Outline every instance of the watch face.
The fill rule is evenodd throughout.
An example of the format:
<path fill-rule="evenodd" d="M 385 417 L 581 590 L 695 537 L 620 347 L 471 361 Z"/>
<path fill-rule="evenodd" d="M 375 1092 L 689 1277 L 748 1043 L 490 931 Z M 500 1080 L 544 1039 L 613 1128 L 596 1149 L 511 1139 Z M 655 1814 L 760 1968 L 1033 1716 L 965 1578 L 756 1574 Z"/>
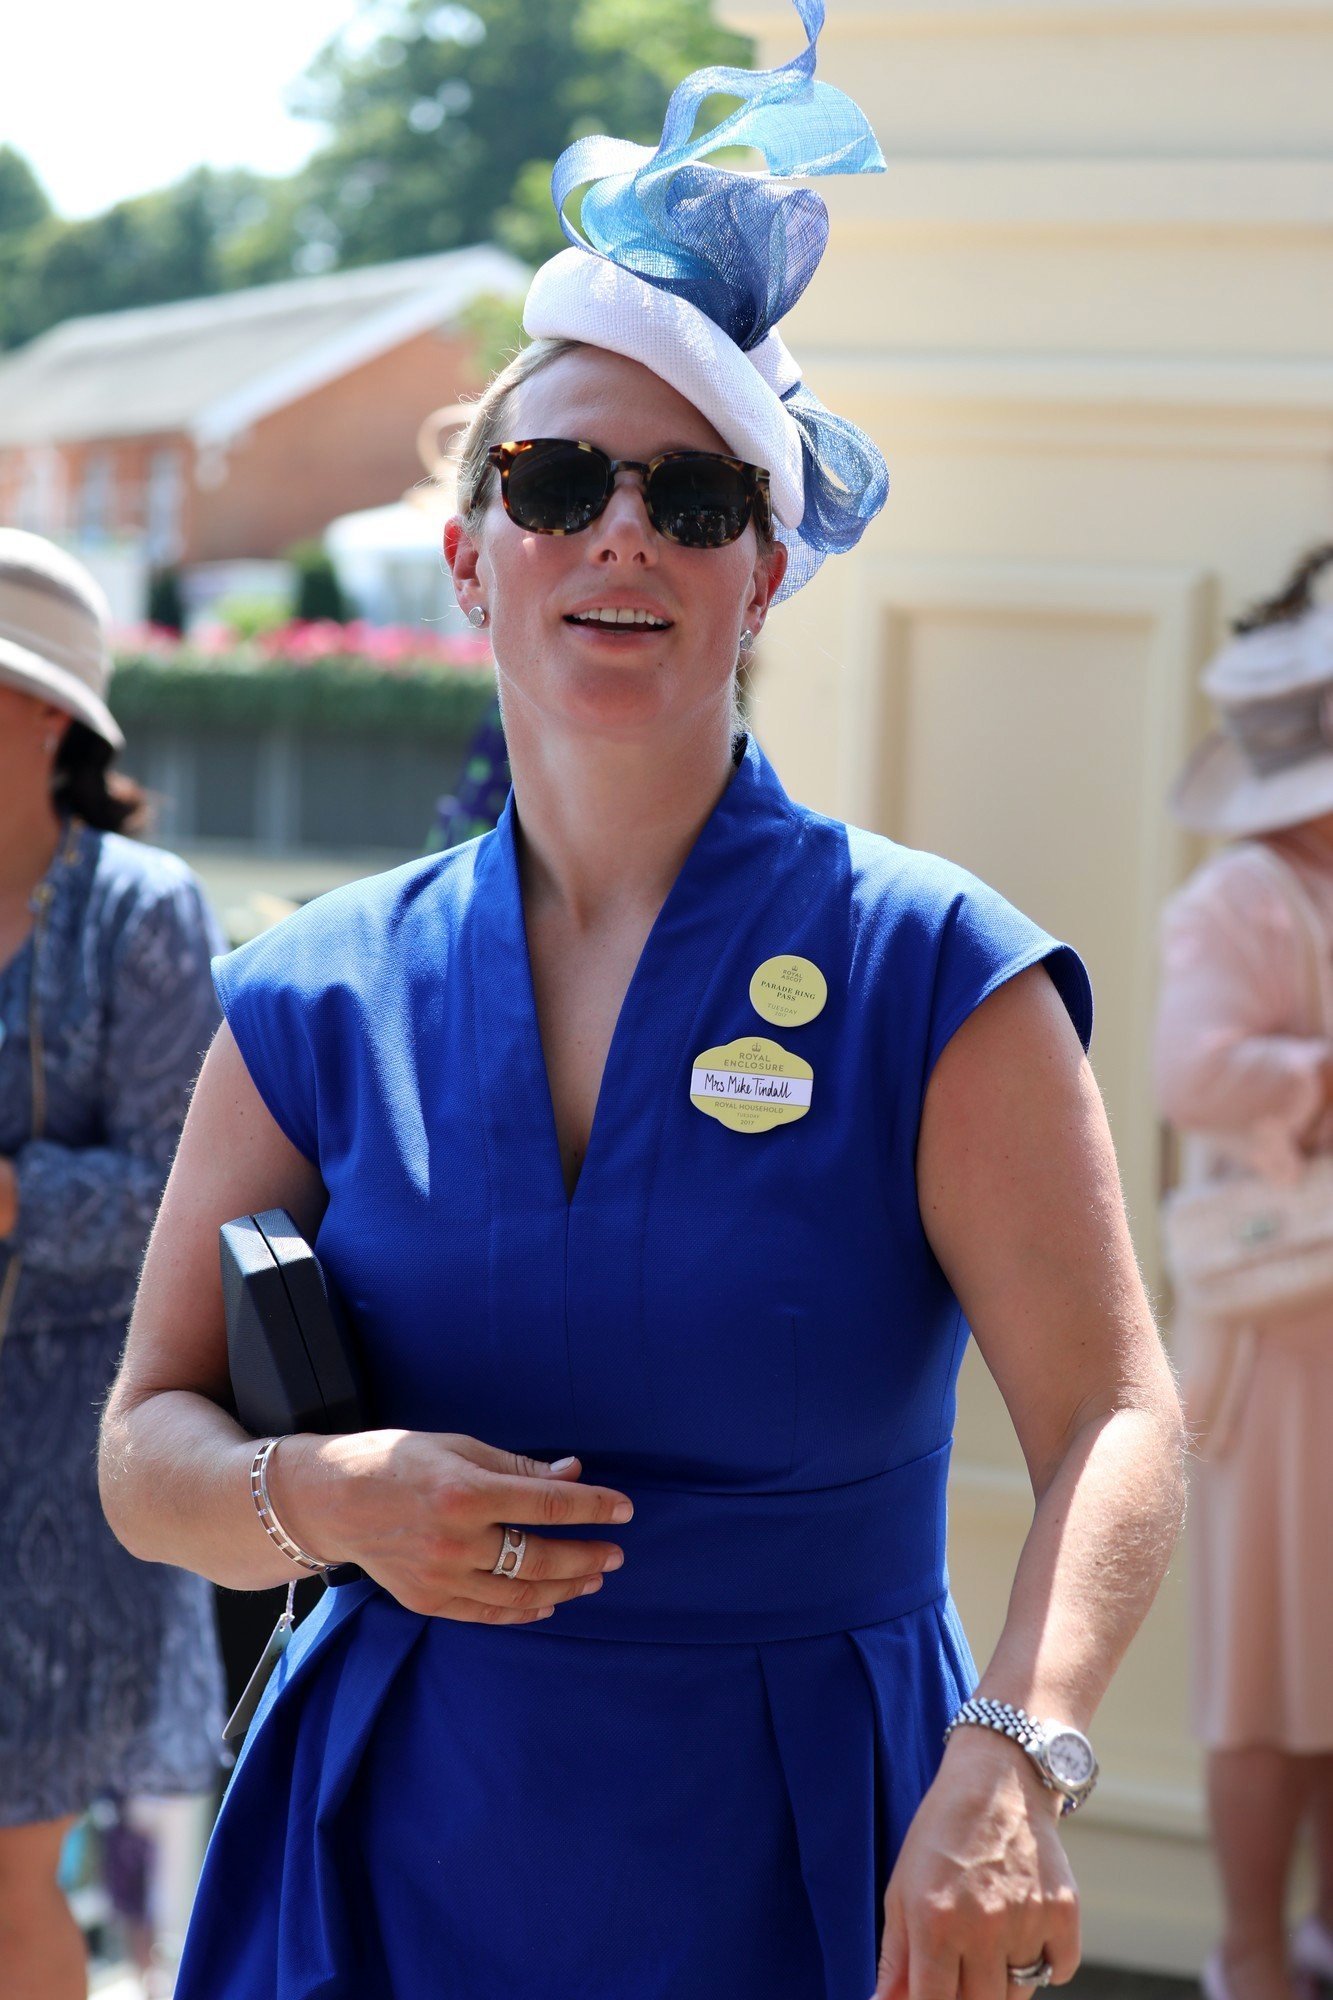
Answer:
<path fill-rule="evenodd" d="M 1046 1757 L 1052 1775 L 1064 1783 L 1073 1786 L 1084 1785 L 1094 1774 L 1095 1760 L 1090 1744 L 1078 1731 L 1065 1730 L 1056 1733 L 1049 1738 L 1045 1747 Z"/>

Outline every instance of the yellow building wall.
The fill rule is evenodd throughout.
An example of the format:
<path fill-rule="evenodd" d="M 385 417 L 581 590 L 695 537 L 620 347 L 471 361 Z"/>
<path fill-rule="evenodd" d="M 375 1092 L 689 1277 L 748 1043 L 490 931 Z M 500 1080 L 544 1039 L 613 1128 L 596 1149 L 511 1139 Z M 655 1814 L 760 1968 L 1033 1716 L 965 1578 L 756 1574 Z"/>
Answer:
<path fill-rule="evenodd" d="M 836 560 L 768 626 L 753 689 L 756 726 L 790 791 L 813 805 L 963 862 L 1085 953 L 1097 989 L 1096 1070 L 1108 1104 L 1142 1265 L 1160 1296 L 1156 1211 L 1164 1166 L 1148 1068 L 1158 906 L 1199 856 L 1163 810 L 1168 782 L 1205 723 L 1196 674 L 1238 606 L 1277 583 L 1295 552 L 1333 528 L 1333 0 L 1301 5 L 1269 0 L 1029 0 L 829 0 L 819 74 L 851 91 L 871 117 L 890 165 L 887 176 L 819 181 L 834 223 L 822 272 L 783 329 L 815 392 L 881 442 L 894 482 L 889 504 L 854 555 Z M 1087 1956 L 1189 1972 L 1216 1936 L 1218 1909 L 1202 1814 L 1200 1757 L 1187 1736 L 1184 1581 L 1189 1539 L 1097 1719 L 1103 1782 L 1067 1837 L 1082 1887 Z M 998 1632 L 1032 1501 L 1006 1412 L 974 1352 L 964 1368 L 951 1512 L 951 1573 L 976 1653 L 983 1661 Z M 790 0 L 720 0 L 719 13 L 758 38 L 762 62 L 785 61 L 800 44 Z"/>

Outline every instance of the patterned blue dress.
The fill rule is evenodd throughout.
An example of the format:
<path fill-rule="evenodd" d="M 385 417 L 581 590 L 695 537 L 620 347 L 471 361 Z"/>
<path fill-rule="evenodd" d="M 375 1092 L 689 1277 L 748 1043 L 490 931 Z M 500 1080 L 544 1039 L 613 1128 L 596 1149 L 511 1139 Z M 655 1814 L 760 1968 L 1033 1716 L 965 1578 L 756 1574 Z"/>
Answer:
<path fill-rule="evenodd" d="M 17 1163 L 20 1214 L 14 1237 L 0 1240 L 0 1292 L 11 1298 L 0 1354 L 0 1826 L 81 1813 L 97 1796 L 206 1790 L 217 1776 L 222 1694 L 210 1586 L 176 1567 L 138 1562 L 117 1543 L 102 1515 L 96 1484 L 96 1424 L 118 1363 L 143 1252 L 184 1117 L 188 1091 L 218 1020 L 207 961 L 222 941 L 193 875 L 175 856 L 72 821 L 42 887 L 50 892 L 44 921 L 0 973 L 0 1152 Z M 45 1102 L 42 1136 L 35 1137 L 30 1028 L 36 1012 Z"/>
<path fill-rule="evenodd" d="M 1045 962 L 1085 1040 L 1091 999 L 1077 958 L 962 870 L 794 806 L 751 740 L 654 924 L 615 1026 L 584 1166 L 571 1200 L 565 1191 L 527 959 L 512 797 L 498 829 L 466 847 L 327 895 L 214 968 L 224 1008 L 250 1071 L 279 1125 L 320 1169 L 330 1197 L 317 1245 L 359 1325 L 381 1423 L 462 1432 L 545 1459 L 577 1451 L 589 1480 L 623 1487 L 635 1501 L 623 1569 L 540 1625 L 498 1628 L 411 1613 L 368 1578 L 332 1589 L 297 1633 L 266 1694 L 215 1829 L 184 1954 L 180 2000 L 865 2000 L 873 1985 L 884 1888 L 909 1821 L 938 1764 L 943 1726 L 975 1675 L 945 1577 L 945 1477 L 966 1323 L 923 1233 L 913 1172 L 922 1100 L 935 1059 L 972 1008 L 1020 969 Z M 774 1041 L 813 1068 L 809 1111 L 770 1129 L 738 1133 L 691 1101 L 693 1070 L 704 1051 L 756 1037 Z M 782 1028 L 759 1018 L 749 993 L 756 968 L 786 953 L 813 961 L 829 990 L 817 1018 Z"/>

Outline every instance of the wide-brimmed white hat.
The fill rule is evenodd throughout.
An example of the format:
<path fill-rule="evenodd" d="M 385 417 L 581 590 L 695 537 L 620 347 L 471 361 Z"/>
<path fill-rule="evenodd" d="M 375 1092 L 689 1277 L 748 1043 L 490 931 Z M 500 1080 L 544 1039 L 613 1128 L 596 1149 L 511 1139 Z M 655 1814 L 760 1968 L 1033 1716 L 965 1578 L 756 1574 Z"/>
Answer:
<path fill-rule="evenodd" d="M 105 594 L 81 562 L 46 538 L 18 529 L 0 528 L 0 681 L 57 705 L 120 751 L 124 738 L 105 702 L 112 667 L 108 638 L 110 616 Z"/>
<path fill-rule="evenodd" d="M 1234 837 L 1280 830 L 1333 811 L 1333 606 L 1312 606 L 1291 617 L 1237 635 L 1208 665 L 1202 678 L 1203 687 L 1220 712 L 1220 727 L 1197 748 L 1173 790 L 1170 803 L 1175 816 L 1191 830 Z"/>

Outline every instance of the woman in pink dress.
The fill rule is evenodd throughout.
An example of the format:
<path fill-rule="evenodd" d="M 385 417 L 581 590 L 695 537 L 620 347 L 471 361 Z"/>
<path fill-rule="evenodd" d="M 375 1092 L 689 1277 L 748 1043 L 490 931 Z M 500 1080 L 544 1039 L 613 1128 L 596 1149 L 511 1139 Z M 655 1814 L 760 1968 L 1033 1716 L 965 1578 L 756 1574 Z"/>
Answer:
<path fill-rule="evenodd" d="M 1195 1728 L 1207 1751 L 1208 1807 L 1226 1907 L 1225 1935 L 1203 1970 L 1208 2000 L 1291 2000 L 1293 1974 L 1333 1977 L 1333 1294 L 1313 1308 L 1267 1316 L 1243 1333 L 1181 1311 L 1176 1328 L 1186 1407 L 1197 1440 L 1191 1516 L 1192 1705 Z M 1157 1089 L 1163 1114 L 1186 1135 L 1187 1180 L 1211 1179 L 1246 1169 L 1293 1181 L 1311 1153 L 1333 1151 L 1333 1021 L 1324 992 L 1333 991 L 1333 609 L 1312 604 L 1313 580 L 1333 559 L 1333 544 L 1308 556 L 1282 594 L 1237 623 L 1237 638 L 1212 662 L 1203 682 L 1224 723 L 1193 757 L 1172 800 L 1185 825 L 1229 840 L 1173 897 L 1164 913 L 1162 986 L 1156 1050 Z M 1297 1835 L 1306 1820 L 1313 1821 L 1319 1880 L 1318 1908 L 1286 1937 L 1287 1884 Z"/>

